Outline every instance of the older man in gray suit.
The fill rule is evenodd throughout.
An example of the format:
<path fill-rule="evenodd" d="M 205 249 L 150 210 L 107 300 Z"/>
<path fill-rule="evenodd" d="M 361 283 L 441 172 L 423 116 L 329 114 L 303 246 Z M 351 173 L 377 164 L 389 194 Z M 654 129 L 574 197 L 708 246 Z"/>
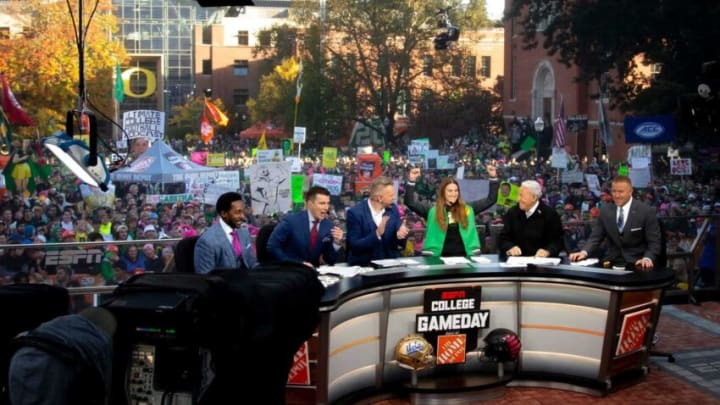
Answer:
<path fill-rule="evenodd" d="M 216 212 L 218 217 L 215 223 L 204 232 L 195 245 L 194 258 L 195 273 L 204 274 L 218 268 L 237 268 L 252 269 L 257 265 L 257 261 L 248 230 L 241 226 L 244 219 L 244 202 L 241 194 L 233 192 L 229 192 L 220 196 L 216 204 Z"/>
<path fill-rule="evenodd" d="M 593 253 L 605 238 L 608 242 L 608 247 L 605 259 L 614 265 L 623 264 L 633 264 L 636 269 L 644 271 L 652 270 L 661 250 L 661 240 L 660 229 L 655 209 L 632 197 L 633 190 L 631 180 L 625 176 L 616 176 L 612 181 L 611 191 L 614 204 L 606 204 L 601 207 L 600 214 L 592 229 L 592 232 L 583 250 L 569 255 L 570 261 L 578 261 L 587 258 L 589 253 Z M 665 263 L 658 263 L 660 267 Z"/>

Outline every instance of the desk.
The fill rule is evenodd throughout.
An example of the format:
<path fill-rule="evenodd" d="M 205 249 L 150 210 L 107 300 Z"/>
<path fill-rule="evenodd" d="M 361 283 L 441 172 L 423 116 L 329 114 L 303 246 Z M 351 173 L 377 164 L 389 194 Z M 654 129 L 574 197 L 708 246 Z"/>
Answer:
<path fill-rule="evenodd" d="M 312 382 L 315 395 L 313 403 L 324 404 L 340 402 L 358 392 L 377 393 L 394 389 L 409 381 L 409 373 L 393 362 L 395 344 L 400 338 L 415 331 L 416 315 L 423 312 L 424 289 L 451 287 L 482 287 L 481 309 L 490 309 L 489 327 L 478 334 L 478 348 L 485 347 L 481 337 L 495 328 L 507 328 L 519 334 L 522 346 L 513 384 L 593 390 L 603 393 L 611 389 L 616 378 L 633 371 L 647 372 L 648 351 L 658 319 L 664 289 L 673 283 L 674 275 L 671 271 L 636 272 L 620 275 L 572 270 L 569 266 L 522 268 L 501 267 L 493 255 L 494 264 L 445 265 L 437 258 L 420 258 L 422 265 L 380 270 L 343 279 L 327 288 L 321 307 L 321 321 L 318 333 Z M 624 319 L 639 312 L 650 318 L 640 349 L 616 356 Z M 487 365 L 470 356 L 465 364 L 430 368 L 420 372 L 420 379 L 432 379 L 441 374 L 444 367 L 452 367 L 452 374 L 458 377 L 477 375 Z"/>

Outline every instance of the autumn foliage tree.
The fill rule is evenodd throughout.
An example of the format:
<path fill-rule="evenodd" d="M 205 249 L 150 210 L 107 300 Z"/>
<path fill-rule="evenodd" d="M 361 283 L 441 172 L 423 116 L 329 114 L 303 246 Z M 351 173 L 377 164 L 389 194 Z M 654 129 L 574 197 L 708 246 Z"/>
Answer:
<path fill-rule="evenodd" d="M 78 21 L 78 0 L 48 2 L 41 0 L 13 0 L 3 5 L 3 12 L 21 28 L 21 32 L 11 32 L 9 37 L 0 39 L 0 70 L 6 74 L 13 92 L 23 107 L 34 120 L 41 135 L 64 129 L 65 115 L 67 111 L 78 107 L 79 85 L 79 55 L 76 35 L 78 25 L 82 23 L 85 57 L 84 65 L 85 81 L 90 109 L 108 116 L 113 116 L 113 78 L 116 61 L 122 62 L 126 55 L 121 43 L 109 40 L 116 31 L 116 20 L 112 13 L 110 0 L 100 0 L 96 2 L 85 2 L 82 22 Z M 15 131 L 27 136 L 35 130 L 31 128 L 19 128 Z"/>

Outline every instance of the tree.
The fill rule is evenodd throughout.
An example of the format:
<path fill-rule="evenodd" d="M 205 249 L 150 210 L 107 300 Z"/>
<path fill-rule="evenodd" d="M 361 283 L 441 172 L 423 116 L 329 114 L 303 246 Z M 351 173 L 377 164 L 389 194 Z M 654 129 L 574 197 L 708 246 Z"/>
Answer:
<path fill-rule="evenodd" d="M 344 89 L 338 89 L 328 81 L 324 72 L 326 63 L 321 46 L 322 41 L 319 26 L 311 25 L 302 30 L 284 25 L 271 28 L 260 33 L 261 38 L 266 37 L 263 42 L 278 45 L 271 47 L 258 47 L 255 53 L 266 57 L 266 74 L 262 77 L 258 96 L 250 100 L 247 105 L 253 122 L 269 120 L 289 130 L 296 126 L 303 126 L 309 129 L 308 143 L 325 143 L 346 131 L 349 108 L 338 95 Z M 297 91 L 297 73 L 294 69 L 302 64 L 302 89 L 297 115 L 295 115 L 295 98 Z M 281 72 L 291 72 L 286 75 Z"/>
<path fill-rule="evenodd" d="M 68 5 L 65 1 L 50 2 L 39 0 L 10 1 L 3 9 L 7 16 L 23 24 L 23 33 L 0 39 L 0 71 L 6 72 L 14 93 L 24 108 L 34 120 L 41 134 L 64 129 L 65 115 L 67 111 L 78 107 L 79 57 L 74 28 Z M 111 13 L 111 0 L 100 0 L 93 12 L 94 5 L 85 7 L 82 25 L 85 32 L 85 79 L 90 109 L 113 117 L 113 78 L 116 61 L 122 62 L 126 54 L 121 44 L 108 40 L 116 30 L 116 20 Z M 31 128 L 20 128 L 16 131 L 28 137 L 35 130 Z M 77 20 L 78 2 L 70 0 L 73 16 Z M 92 22 L 87 23 L 92 11 Z"/>
<path fill-rule="evenodd" d="M 492 27 L 495 23 L 488 18 L 485 0 L 470 0 L 466 2 L 457 2 L 458 4 L 452 9 L 459 10 L 457 17 L 458 25 L 472 29 L 483 27 Z"/>
<path fill-rule="evenodd" d="M 433 38 L 438 34 L 437 15 L 444 5 L 443 1 L 397 0 L 380 0 L 371 2 L 354 0 L 328 0 L 326 10 L 320 10 L 317 2 L 294 2 L 294 14 L 298 21 L 319 27 L 322 39 L 320 43 L 329 60 L 324 76 L 331 85 L 330 92 L 338 101 L 337 105 L 345 106 L 350 119 L 354 119 L 386 135 L 393 134 L 396 114 L 399 109 L 412 105 L 421 93 L 430 91 L 442 97 L 452 91 L 456 91 L 468 83 L 465 79 L 452 77 L 446 66 L 455 58 L 463 56 L 464 52 L 460 47 L 436 53 L 433 49 Z M 384 128 L 377 128 L 376 119 L 383 123 Z"/>
<path fill-rule="evenodd" d="M 675 112 L 679 101 L 689 94 L 696 93 L 702 63 L 715 60 L 720 61 L 720 50 L 717 46 L 717 40 L 720 36 L 720 9 L 714 0 L 687 1 L 683 0 L 606 0 L 593 2 L 572 0 L 515 0 L 508 15 L 522 25 L 522 35 L 526 48 L 534 48 L 541 44 L 552 55 L 557 55 L 559 61 L 568 65 L 577 65 L 580 70 L 578 81 L 586 83 L 599 80 L 607 72 L 613 72 L 609 86 L 611 101 L 623 110 L 632 110 L 639 113 L 662 114 Z M 640 73 L 640 68 L 653 64 L 662 70 L 651 78 Z M 544 36 L 536 35 L 539 29 Z"/>
<path fill-rule="evenodd" d="M 185 145 L 196 145 L 201 143 L 200 130 L 201 119 L 205 110 L 205 96 L 198 96 L 188 99 L 184 105 L 173 106 L 173 113 L 168 122 L 166 136 L 170 140 L 181 140 L 185 142 Z M 217 98 L 211 101 L 218 109 L 224 112 L 226 109 L 221 99 Z M 229 128 L 224 128 L 221 132 L 230 133 L 235 133 Z M 220 135 L 218 127 L 214 127 L 216 137 Z M 212 120 L 209 121 L 213 124 Z"/>

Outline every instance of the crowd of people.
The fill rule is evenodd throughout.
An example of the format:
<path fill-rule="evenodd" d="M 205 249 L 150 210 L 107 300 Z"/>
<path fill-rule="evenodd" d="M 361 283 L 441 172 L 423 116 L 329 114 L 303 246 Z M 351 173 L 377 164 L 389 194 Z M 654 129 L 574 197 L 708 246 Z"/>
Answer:
<path fill-rule="evenodd" d="M 38 179 L 33 193 L 3 193 L 0 205 L 0 245 L 6 246 L 0 253 L 0 284 L 24 282 L 51 283 L 62 285 L 116 284 L 139 272 L 168 270 L 172 268 L 174 239 L 203 234 L 217 219 L 215 206 L 195 201 L 172 203 L 149 203 L 145 197 L 146 185 L 139 183 L 117 185 L 115 200 L 106 206 L 96 207 L 84 200 L 79 190 L 79 182 L 66 181 L 60 166 L 56 165 L 45 182 Z M 619 161 L 612 165 L 603 159 L 570 157 L 569 167 L 597 175 L 601 181 L 601 192 L 596 195 L 586 183 L 563 183 L 558 171 L 546 161 L 529 158 L 517 161 L 512 158 L 509 144 L 503 136 L 488 135 L 445 140 L 438 148 L 441 154 L 453 154 L 457 164 L 465 166 L 464 177 L 469 179 L 498 177 L 501 184 L 519 185 L 530 179 L 541 188 L 539 199 L 559 216 L 563 227 L 563 248 L 568 252 L 581 251 L 603 204 L 612 202 L 610 179 L 617 173 Z M 668 251 L 688 251 L 705 217 L 720 214 L 720 173 L 704 171 L 700 161 L 694 159 L 693 178 L 672 176 L 661 161 L 654 165 L 652 184 L 634 186 L 634 198 L 656 209 L 667 235 Z M 455 174 L 455 170 L 425 170 L 410 191 L 406 181 L 415 167 L 407 155 L 407 144 L 389 147 L 390 159 L 383 167 L 383 175 L 392 180 L 399 180 L 398 209 L 408 230 L 408 242 L 401 254 L 414 255 L 422 252 L 426 226 L 427 212 L 409 209 L 406 205 L 429 206 L 437 200 L 441 181 Z M 322 168 L 321 148 L 303 147 L 304 173 L 324 173 L 342 175 L 344 192 L 338 196 L 331 196 L 326 212 L 328 219 L 345 231 L 351 210 L 368 195 L 356 195 L 353 184 L 358 176 L 354 148 L 340 148 L 336 168 Z M 479 246 L 483 253 L 498 252 L 498 235 L 503 227 L 503 217 L 512 205 L 490 204 L 474 211 L 470 217 L 479 227 Z M 251 238 L 262 225 L 279 220 L 283 214 L 257 215 L 253 214 L 249 183 L 242 180 L 238 192 L 243 197 L 245 225 Z M 227 151 L 228 170 L 246 170 L 252 163 L 250 148 L 255 145 L 245 141 L 232 142 L 212 146 Z M 46 243 L 104 241 L 101 247 L 97 245 L 91 260 L 77 259 L 56 252 L 77 248 L 41 246 Z M 714 269 L 714 244 L 707 243 L 708 259 L 704 265 Z M 407 205 L 407 191 L 412 192 L 413 200 Z M 115 242 L 139 240 L 137 245 Z M 497 173 L 488 173 L 488 167 L 496 168 Z M 678 262 L 669 266 L 683 266 Z"/>

